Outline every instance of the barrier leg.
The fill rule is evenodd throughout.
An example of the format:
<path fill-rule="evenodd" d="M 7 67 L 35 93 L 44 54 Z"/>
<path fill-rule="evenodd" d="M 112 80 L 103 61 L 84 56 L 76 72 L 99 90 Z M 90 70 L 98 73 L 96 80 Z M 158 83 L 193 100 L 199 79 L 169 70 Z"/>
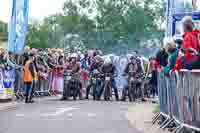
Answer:
<path fill-rule="evenodd" d="M 176 127 L 174 127 L 167 130 L 171 132 L 172 132 L 178 128 L 180 126 Z"/>
<path fill-rule="evenodd" d="M 34 92 L 36 93 L 39 98 L 40 96 L 40 95 L 38 91 Z"/>
<path fill-rule="evenodd" d="M 48 95 L 51 96 L 51 93 L 49 88 L 48 91 Z"/>
<path fill-rule="evenodd" d="M 154 120 L 160 113 L 156 113 L 154 117 L 152 119 Z"/>
<path fill-rule="evenodd" d="M 184 127 L 185 126 L 180 126 L 180 128 L 174 133 L 180 133 Z"/>
<path fill-rule="evenodd" d="M 173 117 L 172 119 L 167 122 L 166 124 L 161 127 L 163 129 L 167 127 L 168 125 L 174 121 Z"/>
<path fill-rule="evenodd" d="M 172 133 L 176 133 L 182 126 L 180 125 L 174 129 Z"/>
<path fill-rule="evenodd" d="M 23 92 L 19 93 L 21 94 L 22 99 L 25 99 L 24 93 Z"/>
<path fill-rule="evenodd" d="M 21 98 L 19 94 L 19 90 L 17 90 L 16 95 L 15 93 L 16 97 L 20 99 Z"/>
<path fill-rule="evenodd" d="M 169 118 L 165 118 L 167 119 L 161 124 L 160 128 L 162 128 L 169 120 Z"/>
<path fill-rule="evenodd" d="M 157 113 L 154 117 L 152 121 L 152 122 L 154 125 L 159 118 L 160 118 L 161 114 L 159 113 Z"/>

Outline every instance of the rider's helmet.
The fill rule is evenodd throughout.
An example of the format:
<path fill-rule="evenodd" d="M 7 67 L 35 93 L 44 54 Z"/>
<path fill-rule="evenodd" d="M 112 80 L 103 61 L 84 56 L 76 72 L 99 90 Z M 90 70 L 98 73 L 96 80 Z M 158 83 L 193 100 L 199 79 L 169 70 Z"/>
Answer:
<path fill-rule="evenodd" d="M 72 53 L 70 57 L 73 58 L 77 58 L 77 54 L 75 53 L 73 53 L 73 55 Z"/>
<path fill-rule="evenodd" d="M 78 55 L 76 53 L 72 53 L 74 54 L 71 54 L 70 58 L 71 58 L 72 63 L 75 63 L 77 59 Z"/>
<path fill-rule="evenodd" d="M 84 54 L 81 54 L 80 57 L 81 60 L 84 59 L 85 55 L 84 57 Z"/>
<path fill-rule="evenodd" d="M 130 62 L 133 63 L 134 63 L 138 60 L 137 59 L 136 57 L 132 55 L 130 58 Z"/>
<path fill-rule="evenodd" d="M 108 57 L 109 58 L 105 58 L 104 63 L 105 64 L 110 64 L 111 63 L 111 59 Z"/>
<path fill-rule="evenodd" d="M 98 55 L 95 57 L 95 61 L 98 62 L 102 62 L 103 60 L 100 55 Z"/>

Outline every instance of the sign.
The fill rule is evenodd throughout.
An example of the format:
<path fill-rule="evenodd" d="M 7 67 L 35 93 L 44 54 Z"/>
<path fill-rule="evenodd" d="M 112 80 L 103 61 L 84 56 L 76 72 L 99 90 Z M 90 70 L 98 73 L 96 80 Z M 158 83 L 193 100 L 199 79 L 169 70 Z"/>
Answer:
<path fill-rule="evenodd" d="M 4 70 L 0 72 L 0 99 L 12 99 L 14 91 L 14 69 L 10 70 Z"/>
<path fill-rule="evenodd" d="M 23 53 L 25 42 L 27 28 L 28 22 L 28 8 L 29 0 L 13 0 L 13 2 L 11 18 L 9 26 L 9 35 L 8 46 L 8 50 L 11 52 L 17 53 L 18 54 Z"/>

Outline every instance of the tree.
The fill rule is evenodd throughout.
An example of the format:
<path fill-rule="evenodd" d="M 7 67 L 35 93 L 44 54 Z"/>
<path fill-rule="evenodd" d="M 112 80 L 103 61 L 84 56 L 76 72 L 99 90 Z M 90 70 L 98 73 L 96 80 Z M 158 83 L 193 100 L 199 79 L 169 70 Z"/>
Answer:
<path fill-rule="evenodd" d="M 55 46 L 51 44 L 51 39 L 50 41 L 52 30 L 51 32 L 51 28 L 48 24 L 45 24 L 41 25 L 29 25 L 28 30 L 29 31 L 27 37 L 27 43 L 30 47 L 39 48 L 45 48 L 51 47 Z"/>
<path fill-rule="evenodd" d="M 7 41 L 8 37 L 8 30 L 7 32 L 8 28 L 7 30 L 8 25 L 5 23 L 0 21 L 0 41 Z"/>
<path fill-rule="evenodd" d="M 63 47 L 71 44 L 70 40 L 66 41 L 60 41 L 66 39 L 66 36 L 70 35 L 78 35 L 80 39 L 87 48 L 100 48 L 105 50 L 122 45 L 120 42 L 123 42 L 123 45 L 127 45 L 129 48 L 130 36 L 131 34 L 140 33 L 141 36 L 144 32 L 155 31 L 159 31 L 158 26 L 161 25 L 157 23 L 163 21 L 164 15 L 162 6 L 162 2 L 158 2 L 157 0 L 146 0 L 142 1 L 124 0 L 67 0 L 64 4 L 62 13 L 56 14 L 48 17 L 39 25 L 29 28 L 29 43 L 33 47 L 34 45 L 38 47 L 42 45 L 42 47 Z M 132 36 L 133 40 L 137 38 L 137 36 Z M 137 46 L 137 42 L 133 44 Z M 60 42 L 65 42 L 64 44 Z M 127 46 L 122 46 L 125 48 Z M 31 43 L 31 39 L 33 40 Z"/>
<path fill-rule="evenodd" d="M 184 11 L 187 12 L 192 12 L 193 11 L 193 7 L 191 3 L 190 2 L 186 2 L 184 6 Z"/>

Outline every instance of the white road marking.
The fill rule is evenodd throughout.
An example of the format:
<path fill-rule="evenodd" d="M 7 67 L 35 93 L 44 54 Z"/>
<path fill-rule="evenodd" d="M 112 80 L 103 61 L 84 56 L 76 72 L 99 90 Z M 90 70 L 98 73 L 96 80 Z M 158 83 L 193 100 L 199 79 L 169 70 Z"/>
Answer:
<path fill-rule="evenodd" d="M 72 113 L 68 113 L 67 115 L 68 117 L 72 117 L 74 115 Z"/>
<path fill-rule="evenodd" d="M 24 117 L 26 115 L 24 114 L 16 114 L 17 117 Z"/>
<path fill-rule="evenodd" d="M 50 113 L 40 114 L 40 116 L 45 117 L 53 116 L 57 116 L 65 113 L 66 112 L 68 112 L 76 109 L 78 108 L 69 107 L 67 108 L 62 108 L 58 109 L 55 113 Z"/>
<path fill-rule="evenodd" d="M 16 117 L 27 118 L 31 118 L 33 116 L 29 115 L 21 114 L 16 114 Z"/>
<path fill-rule="evenodd" d="M 94 113 L 88 113 L 88 117 L 95 117 L 98 116 Z"/>

